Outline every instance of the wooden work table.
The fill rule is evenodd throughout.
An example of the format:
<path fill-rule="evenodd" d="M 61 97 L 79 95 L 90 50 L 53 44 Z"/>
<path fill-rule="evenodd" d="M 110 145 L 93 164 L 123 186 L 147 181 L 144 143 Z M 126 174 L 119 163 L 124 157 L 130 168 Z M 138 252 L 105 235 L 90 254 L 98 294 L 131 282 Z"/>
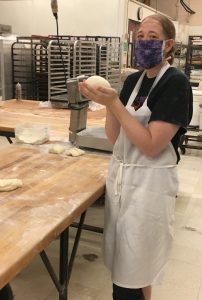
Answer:
<path fill-rule="evenodd" d="M 50 136 L 51 140 L 64 140 L 68 138 L 69 127 L 70 115 L 70 110 L 66 109 L 44 108 L 39 107 L 39 101 L 25 100 L 17 100 L 6 100 L 0 108 L 0 131 L 4 131 L 13 133 L 15 129 L 16 125 L 21 124 L 27 123 L 34 124 L 45 124 L 49 126 L 50 132 Z M 87 119 L 87 126 L 98 125 L 104 125 L 105 121 L 105 109 L 97 111 L 89 111 Z"/>
<path fill-rule="evenodd" d="M 0 178 L 17 178 L 22 179 L 23 183 L 22 187 L 13 191 L 7 192 L 0 192 L 0 288 L 16 276 L 37 254 L 42 252 L 53 240 L 66 230 L 71 223 L 85 211 L 94 202 L 103 194 L 109 159 L 109 155 L 89 153 L 76 158 L 60 155 L 47 153 L 46 148 L 36 146 L 12 144 L 0 149 Z M 61 288 L 60 299 L 66 300 L 65 290 Z M 7 112 L 6 105 L 3 111 Z M 16 104 L 19 110 L 20 104 Z M 34 112 L 30 111 L 30 115 Z"/>

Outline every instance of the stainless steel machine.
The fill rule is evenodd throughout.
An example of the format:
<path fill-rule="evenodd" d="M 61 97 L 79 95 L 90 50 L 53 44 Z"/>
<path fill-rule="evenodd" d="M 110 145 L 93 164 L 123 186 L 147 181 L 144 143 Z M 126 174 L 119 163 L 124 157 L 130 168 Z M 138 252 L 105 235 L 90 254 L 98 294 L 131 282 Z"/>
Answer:
<path fill-rule="evenodd" d="M 0 24 L 0 99 L 3 100 L 11 99 L 13 95 L 12 90 L 12 69 L 11 50 L 12 45 L 16 40 L 16 36 L 11 33 L 12 29 L 10 25 L 6 25 Z"/>
<path fill-rule="evenodd" d="M 77 146 L 94 149 L 107 151 L 112 152 L 112 144 L 108 140 L 105 133 L 104 127 L 95 126 L 87 128 L 87 115 L 89 104 L 89 100 L 83 97 L 79 91 L 79 83 L 88 77 L 84 75 L 85 76 L 80 76 L 67 80 L 67 92 L 68 96 L 69 108 L 71 110 L 70 115 L 69 138 L 70 141 Z"/>

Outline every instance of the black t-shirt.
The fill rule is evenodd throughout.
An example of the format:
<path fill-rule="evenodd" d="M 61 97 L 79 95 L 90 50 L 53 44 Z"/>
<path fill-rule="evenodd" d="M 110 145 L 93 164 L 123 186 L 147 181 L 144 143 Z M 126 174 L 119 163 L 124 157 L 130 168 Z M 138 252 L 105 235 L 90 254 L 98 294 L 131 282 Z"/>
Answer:
<path fill-rule="evenodd" d="M 144 77 L 138 93 L 133 102 L 132 105 L 133 106 L 135 110 L 137 110 L 142 106 L 148 95 L 156 78 L 157 77 L 151 78 L 149 78 L 145 75 Z"/>
<path fill-rule="evenodd" d="M 178 131 L 171 141 L 173 145 L 176 152 L 177 158 L 177 162 L 179 161 L 180 157 L 178 150 L 179 145 L 181 136 L 186 132 L 186 129 L 190 122 L 192 117 L 193 109 L 193 98 L 191 86 L 186 76 L 180 71 L 174 67 L 170 67 L 164 74 L 151 92 L 148 98 L 147 104 L 151 112 L 151 116 L 149 122 L 154 121 L 163 121 L 180 126 Z M 131 74 L 127 77 L 124 83 L 124 85 L 120 94 L 120 98 L 125 107 L 133 90 L 138 80 L 142 74 L 142 71 Z M 134 108 L 137 109 L 141 106 L 146 98 L 155 79 L 156 78 L 148 78 L 145 74 L 141 87 L 137 96 L 134 100 Z"/>

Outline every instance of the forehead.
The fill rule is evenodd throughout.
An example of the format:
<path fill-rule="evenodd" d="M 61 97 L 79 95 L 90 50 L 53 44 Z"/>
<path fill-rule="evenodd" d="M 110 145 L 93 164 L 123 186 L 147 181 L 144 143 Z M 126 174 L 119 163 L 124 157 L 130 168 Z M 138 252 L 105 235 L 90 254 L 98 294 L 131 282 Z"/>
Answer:
<path fill-rule="evenodd" d="M 138 31 L 138 32 L 142 32 L 146 34 L 152 32 L 150 33 L 155 33 L 160 36 L 163 36 L 164 37 L 163 29 L 162 26 L 159 21 L 156 20 L 151 18 L 147 18 L 146 20 L 142 22 Z"/>

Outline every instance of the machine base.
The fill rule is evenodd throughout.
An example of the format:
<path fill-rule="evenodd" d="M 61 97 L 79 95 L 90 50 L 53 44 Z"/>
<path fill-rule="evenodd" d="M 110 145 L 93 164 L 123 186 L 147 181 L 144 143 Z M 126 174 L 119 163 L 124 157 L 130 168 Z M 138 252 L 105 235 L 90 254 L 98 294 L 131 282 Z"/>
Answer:
<path fill-rule="evenodd" d="M 94 149 L 101 150 L 105 151 L 112 152 L 113 148 L 113 146 L 109 141 L 105 133 L 104 127 L 90 127 L 88 128 L 77 133 L 76 132 L 76 137 L 75 141 L 76 145 L 81 147 Z"/>

